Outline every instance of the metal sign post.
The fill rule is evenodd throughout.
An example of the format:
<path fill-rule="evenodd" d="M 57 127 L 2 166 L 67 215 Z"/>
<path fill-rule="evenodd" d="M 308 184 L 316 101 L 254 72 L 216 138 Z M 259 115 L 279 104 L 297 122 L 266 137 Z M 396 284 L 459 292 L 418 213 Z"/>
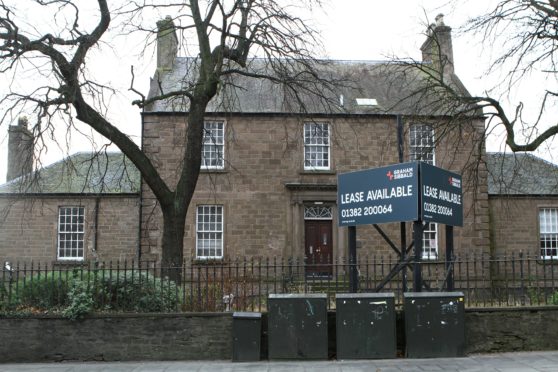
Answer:
<path fill-rule="evenodd" d="M 423 242 L 423 226 L 422 221 L 418 220 L 413 222 L 413 228 L 414 250 L 414 265 L 413 269 L 414 281 L 414 292 L 422 292 L 422 270 L 421 265 Z"/>
<path fill-rule="evenodd" d="M 358 290 L 358 273 L 357 264 L 356 241 L 356 226 L 348 226 L 348 234 L 349 256 L 349 293 L 356 293 Z"/>

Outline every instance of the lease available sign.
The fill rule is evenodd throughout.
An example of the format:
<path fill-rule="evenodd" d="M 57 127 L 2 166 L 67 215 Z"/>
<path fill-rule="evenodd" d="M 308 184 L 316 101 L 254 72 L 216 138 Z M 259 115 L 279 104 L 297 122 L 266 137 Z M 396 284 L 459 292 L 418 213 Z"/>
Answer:
<path fill-rule="evenodd" d="M 407 162 L 384 167 L 346 173 L 338 175 L 338 215 L 339 226 L 354 226 L 358 225 L 419 220 L 442 223 L 455 226 L 462 226 L 462 200 L 461 177 L 456 174 L 422 162 Z"/>

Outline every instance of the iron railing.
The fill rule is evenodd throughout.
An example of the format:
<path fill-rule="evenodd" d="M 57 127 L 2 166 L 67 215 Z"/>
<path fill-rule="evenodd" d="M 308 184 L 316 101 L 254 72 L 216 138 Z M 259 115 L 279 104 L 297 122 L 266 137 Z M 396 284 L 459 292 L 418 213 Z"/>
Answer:
<path fill-rule="evenodd" d="M 183 267 L 171 269 L 160 266 L 153 262 L 110 262 L 75 265 L 61 264 L 15 263 L 5 264 L 0 274 L 0 310 L 49 311 L 67 306 L 77 292 L 93 299 L 96 311 L 227 311 L 232 310 L 265 311 L 269 293 L 328 293 L 330 307 L 334 306 L 335 293 L 349 292 L 349 263 L 344 260 L 330 260 L 322 262 L 312 262 L 302 259 L 257 258 L 248 260 L 184 262 Z M 558 260 L 520 254 L 495 257 L 472 253 L 456 257 L 450 266 L 452 270 L 455 290 L 464 292 L 467 307 L 499 307 L 558 304 Z M 405 281 L 408 290 L 412 290 L 412 272 L 415 266 L 413 261 L 401 264 L 395 256 L 358 257 L 359 292 L 394 292 L 399 305 L 402 301 Z M 448 274 L 446 262 L 441 260 L 422 260 L 423 291 L 446 291 Z M 392 270 L 399 265 L 403 270 Z"/>

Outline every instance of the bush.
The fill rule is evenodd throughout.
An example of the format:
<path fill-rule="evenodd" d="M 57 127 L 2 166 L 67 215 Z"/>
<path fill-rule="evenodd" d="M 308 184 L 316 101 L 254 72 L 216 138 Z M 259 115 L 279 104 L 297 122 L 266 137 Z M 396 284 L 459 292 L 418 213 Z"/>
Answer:
<path fill-rule="evenodd" d="M 128 271 L 122 275 L 109 277 L 97 274 L 98 285 L 99 291 L 95 294 L 96 304 L 102 305 L 106 309 L 125 312 L 129 311 L 138 312 L 166 312 L 175 310 L 179 305 L 178 289 L 175 283 L 169 280 L 161 279 L 151 276 L 144 272 Z"/>
<path fill-rule="evenodd" d="M 20 311 L 51 312 L 59 312 L 72 319 L 78 319 L 93 311 L 146 312 L 167 312 L 176 310 L 180 305 L 176 283 L 169 280 L 157 278 L 145 272 L 131 271 L 119 271 L 117 275 L 108 270 L 80 270 L 76 269 L 71 271 L 44 273 L 29 276 L 14 283 L 7 284 L 12 292 L 11 297 L 5 295 L 0 303 L 0 311 L 10 311 L 16 309 Z"/>
<path fill-rule="evenodd" d="M 20 307 L 35 308 L 45 310 L 58 310 L 68 305 L 68 281 L 69 277 L 66 273 L 54 272 L 49 273 L 43 273 L 23 279 L 20 279 L 16 285 L 12 284 L 12 292 L 15 294 L 13 302 Z"/>
<path fill-rule="evenodd" d="M 84 282 L 73 277 L 68 293 L 69 304 L 63 311 L 63 315 L 73 320 L 81 318 L 91 312 L 94 308 L 94 302 L 92 296 L 91 288 Z"/>

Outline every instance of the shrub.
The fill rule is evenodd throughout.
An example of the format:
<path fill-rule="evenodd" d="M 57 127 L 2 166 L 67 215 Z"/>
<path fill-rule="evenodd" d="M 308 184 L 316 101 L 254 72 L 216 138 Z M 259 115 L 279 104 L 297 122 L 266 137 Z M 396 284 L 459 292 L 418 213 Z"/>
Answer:
<path fill-rule="evenodd" d="M 114 275 L 115 271 L 99 269 L 91 270 L 80 270 L 76 269 L 71 271 L 44 273 L 33 275 L 5 285 L 3 291 L 6 292 L 6 285 L 10 288 L 12 296 L 3 296 L 0 305 L 0 310 L 5 312 L 16 309 L 20 311 L 59 312 L 72 319 L 78 319 L 93 311 L 146 312 L 166 312 L 173 311 L 180 307 L 178 289 L 175 283 L 169 280 L 157 278 L 145 272 L 131 271 L 119 271 Z"/>
<path fill-rule="evenodd" d="M 133 271 L 128 271 L 116 276 L 99 275 L 102 273 L 95 273 L 97 282 L 98 291 L 95 296 L 95 304 L 102 305 L 106 309 L 125 312 L 129 311 L 140 312 L 166 312 L 175 310 L 179 305 L 178 289 L 175 283 L 169 280 L 161 279 L 155 277 L 144 272 Z"/>
<path fill-rule="evenodd" d="M 73 320 L 81 318 L 92 311 L 94 307 L 94 301 L 93 301 L 91 288 L 84 282 L 74 277 L 69 287 L 68 296 L 69 304 L 63 311 L 63 315 Z"/>
<path fill-rule="evenodd" d="M 12 291 L 15 295 L 13 301 L 16 304 L 21 307 L 42 309 L 43 310 L 56 310 L 67 306 L 68 302 L 68 274 L 59 272 L 52 272 L 48 273 L 41 273 L 24 279 L 20 279 L 15 286 L 12 283 Z"/>

